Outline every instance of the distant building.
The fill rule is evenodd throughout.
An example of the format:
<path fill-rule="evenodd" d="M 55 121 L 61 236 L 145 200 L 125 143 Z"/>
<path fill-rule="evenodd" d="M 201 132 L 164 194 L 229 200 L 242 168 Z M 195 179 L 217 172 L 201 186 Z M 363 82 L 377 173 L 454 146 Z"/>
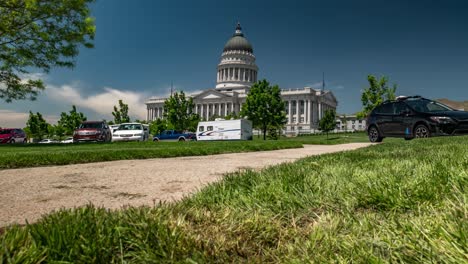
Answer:
<path fill-rule="evenodd" d="M 457 110 L 466 111 L 468 111 L 468 101 L 453 101 L 448 99 L 442 98 L 444 99 L 437 99 L 435 100 Z"/>
<path fill-rule="evenodd" d="M 346 132 L 365 131 L 366 129 L 366 118 L 360 119 L 356 117 L 358 116 L 354 115 L 339 115 L 341 116 L 337 116 L 336 123 L 336 132 Z"/>
<path fill-rule="evenodd" d="M 240 24 L 238 24 L 234 34 L 225 45 L 222 53 L 220 62 L 217 67 L 216 87 L 213 89 L 208 89 L 196 94 L 190 94 L 189 97 L 193 98 L 195 106 L 193 110 L 204 120 L 208 120 L 213 116 L 225 117 L 234 113 L 238 114 L 246 100 L 250 88 L 257 80 L 257 73 L 259 69 L 255 62 L 256 58 L 253 53 L 253 48 L 242 32 Z M 285 127 L 286 132 L 299 133 L 310 133 L 318 129 L 318 123 L 327 109 L 336 110 L 338 102 L 334 95 L 331 91 L 314 89 L 310 87 L 303 88 L 287 89 L 281 89 L 281 97 L 286 102 L 285 110 L 287 118 L 287 123 Z M 164 110 L 164 103 L 167 98 L 153 98 L 146 100 L 147 110 L 147 120 L 151 121 L 159 118 L 163 118 Z"/>

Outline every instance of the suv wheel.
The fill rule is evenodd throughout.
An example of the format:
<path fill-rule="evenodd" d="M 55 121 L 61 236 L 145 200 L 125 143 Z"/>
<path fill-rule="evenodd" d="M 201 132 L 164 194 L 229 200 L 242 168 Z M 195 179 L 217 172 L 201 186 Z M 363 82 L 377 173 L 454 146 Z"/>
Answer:
<path fill-rule="evenodd" d="M 153 141 L 154 142 L 158 142 L 160 140 L 158 138 L 154 138 Z"/>
<path fill-rule="evenodd" d="M 186 141 L 185 138 L 181 138 L 183 137 L 179 138 L 180 139 L 177 141 L 182 142 Z"/>
<path fill-rule="evenodd" d="M 430 132 L 427 126 L 422 124 L 417 126 L 416 127 L 414 131 L 414 137 L 417 138 L 427 138 L 431 136 L 430 133 Z"/>
<path fill-rule="evenodd" d="M 380 134 L 378 130 L 375 126 L 372 126 L 369 130 L 368 134 L 370 142 L 381 142 L 383 139 Z"/>
<path fill-rule="evenodd" d="M 12 138 L 9 142 L 10 144 L 14 144 L 15 142 L 14 138 L 13 140 Z"/>

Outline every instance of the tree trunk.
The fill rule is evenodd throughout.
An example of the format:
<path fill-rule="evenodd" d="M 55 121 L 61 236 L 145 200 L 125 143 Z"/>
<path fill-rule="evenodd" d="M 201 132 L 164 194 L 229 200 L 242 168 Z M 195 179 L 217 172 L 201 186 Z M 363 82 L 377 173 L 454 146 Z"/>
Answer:
<path fill-rule="evenodd" d="M 263 128 L 263 140 L 266 140 L 266 136 L 267 128 L 265 125 Z"/>

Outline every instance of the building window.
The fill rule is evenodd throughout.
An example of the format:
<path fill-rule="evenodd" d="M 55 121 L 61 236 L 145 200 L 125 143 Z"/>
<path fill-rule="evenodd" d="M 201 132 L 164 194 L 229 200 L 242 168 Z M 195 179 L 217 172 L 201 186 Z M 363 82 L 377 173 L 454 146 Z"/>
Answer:
<path fill-rule="evenodd" d="M 355 120 L 352 120 L 352 124 L 355 124 Z M 354 128 L 354 127 L 353 126 L 353 128 Z"/>
<path fill-rule="evenodd" d="M 362 120 L 359 120 L 359 124 L 362 124 Z"/>
<path fill-rule="evenodd" d="M 300 119 L 300 123 L 304 123 L 304 117 L 301 117 Z"/>
<path fill-rule="evenodd" d="M 355 125 L 352 125 L 352 129 L 355 129 Z"/>
<path fill-rule="evenodd" d="M 293 123 L 296 123 L 296 117 L 293 117 L 292 120 Z"/>

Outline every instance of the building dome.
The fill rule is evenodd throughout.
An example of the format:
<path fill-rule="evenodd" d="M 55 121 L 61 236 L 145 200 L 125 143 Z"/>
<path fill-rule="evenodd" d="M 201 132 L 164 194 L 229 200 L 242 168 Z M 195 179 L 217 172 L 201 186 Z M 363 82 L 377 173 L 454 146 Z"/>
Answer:
<path fill-rule="evenodd" d="M 241 30 L 241 26 L 238 22 L 235 33 L 231 39 L 226 43 L 223 50 L 224 52 L 229 51 L 246 51 L 252 53 L 253 53 L 253 49 L 251 44 L 249 42 L 244 36 Z"/>

